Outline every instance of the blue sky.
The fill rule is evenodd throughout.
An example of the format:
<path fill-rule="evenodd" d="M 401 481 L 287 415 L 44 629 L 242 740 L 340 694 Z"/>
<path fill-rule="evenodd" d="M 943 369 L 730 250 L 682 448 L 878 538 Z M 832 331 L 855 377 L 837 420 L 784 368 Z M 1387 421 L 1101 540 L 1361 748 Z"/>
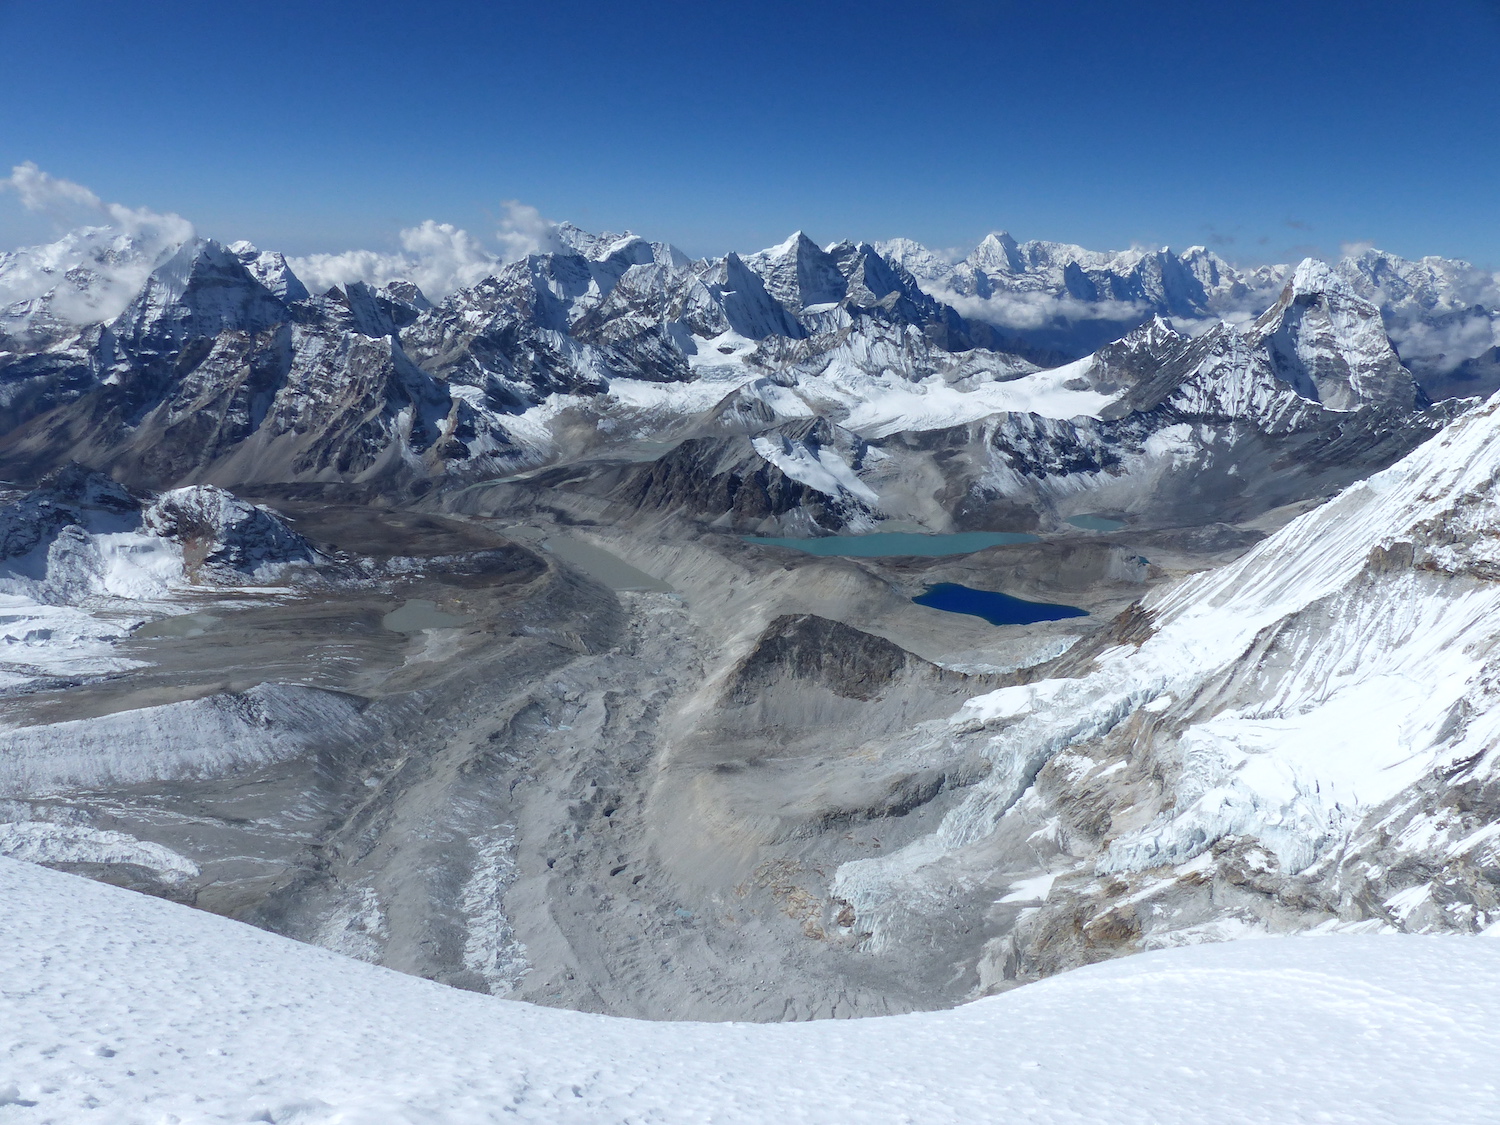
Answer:
<path fill-rule="evenodd" d="M 1492 0 L 1428 0 L 1424 3 L 1003 2 L 682 4 L 313 2 L 115 4 L 87 0 L 1 1 L 0 162 L 31 161 L 110 200 L 184 214 L 205 234 L 301 253 L 395 246 L 398 230 L 435 218 L 490 240 L 508 198 L 595 230 L 629 228 L 696 253 L 758 249 L 801 227 L 820 240 L 909 236 L 938 247 L 971 244 L 992 228 L 1097 247 L 1206 243 L 1234 261 L 1284 260 L 1364 241 L 1411 257 L 1434 252 L 1500 267 L 1500 4 Z M 0 246 L 40 240 L 49 231 L 11 195 L 0 196 Z"/>

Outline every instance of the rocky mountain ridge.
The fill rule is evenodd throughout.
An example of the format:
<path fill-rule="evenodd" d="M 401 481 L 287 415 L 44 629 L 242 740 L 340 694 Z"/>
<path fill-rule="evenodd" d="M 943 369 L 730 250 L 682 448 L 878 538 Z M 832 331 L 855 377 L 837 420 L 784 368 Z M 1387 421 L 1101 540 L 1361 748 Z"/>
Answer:
<path fill-rule="evenodd" d="M 1036 527 L 1088 510 L 1157 522 L 1202 520 L 1215 503 L 1242 513 L 1329 492 L 1389 463 L 1453 413 L 1427 410 L 1425 392 L 1386 334 L 1393 316 L 1359 294 L 1379 291 L 1411 326 L 1479 325 L 1484 289 L 1464 264 L 1403 263 L 1371 253 L 1338 265 L 1241 274 L 1206 252 L 1108 255 L 993 236 L 949 272 L 913 243 L 817 245 L 801 233 L 759 254 L 692 261 L 668 245 L 562 227 L 554 250 L 498 267 L 492 276 L 433 304 L 411 282 L 351 283 L 312 295 L 278 253 L 191 239 L 154 267 L 118 315 L 70 328 L 48 310 L 111 261 L 142 258 L 122 236 L 63 274 L 52 289 L 7 307 L 0 347 L 0 465 L 23 480 L 77 459 L 142 486 L 357 482 L 400 496 L 563 465 L 566 485 L 751 531 L 828 532 L 898 520 L 931 528 Z M 1146 323 L 1072 364 L 932 295 L 988 298 L 1003 291 L 1069 301 L 1063 321 L 1098 324 L 1097 307 L 1128 308 Z M 1225 475 L 1249 443 L 1287 471 L 1267 497 Z M 1226 303 L 1257 295 L 1265 310 L 1238 328 L 1208 318 Z M 1194 511 L 1172 491 L 1206 479 Z M 691 489 L 648 485 L 689 472 Z M 1468 386 L 1450 370 L 1445 388 Z M 1310 452 L 1333 447 L 1341 462 Z"/>

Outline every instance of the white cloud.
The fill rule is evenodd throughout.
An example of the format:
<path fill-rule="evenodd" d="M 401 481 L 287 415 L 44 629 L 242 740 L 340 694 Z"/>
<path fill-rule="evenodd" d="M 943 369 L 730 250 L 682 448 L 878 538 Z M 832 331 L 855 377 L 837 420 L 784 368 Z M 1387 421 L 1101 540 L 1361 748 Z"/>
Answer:
<path fill-rule="evenodd" d="M 475 284 L 493 273 L 501 261 L 467 232 L 450 224 L 427 220 L 418 226 L 400 231 L 401 254 L 356 250 L 333 254 L 318 254 L 288 259 L 292 269 L 314 293 L 325 291 L 332 286 L 361 281 L 378 287 L 394 280 L 407 280 L 416 284 L 429 298 L 439 299 L 458 289 Z"/>
<path fill-rule="evenodd" d="M 1000 291 L 981 297 L 934 289 L 931 295 L 956 309 L 964 317 L 1015 330 L 1034 330 L 1056 325 L 1060 322 L 1094 321 L 1123 322 L 1137 320 L 1147 312 L 1147 307 L 1136 302 L 1108 300 L 1085 301 L 1066 294 L 1055 294 L 1043 291 L 1010 292 Z"/>
<path fill-rule="evenodd" d="M 558 233 L 558 224 L 544 218 L 536 208 L 513 200 L 504 202 L 505 213 L 495 237 L 502 251 L 494 254 L 470 233 L 453 225 L 429 220 L 400 232 L 401 253 L 388 253 L 355 249 L 336 254 L 317 254 L 288 259 L 292 269 L 314 293 L 331 287 L 361 280 L 376 287 L 398 279 L 414 282 L 429 298 L 437 300 L 492 275 L 501 265 L 535 254 L 566 251 Z"/>
<path fill-rule="evenodd" d="M 503 203 L 506 212 L 496 236 L 503 248 L 505 261 L 515 261 L 532 254 L 563 252 L 567 249 L 558 236 L 558 224 L 543 217 L 536 208 L 516 200 L 508 200 Z"/>
<path fill-rule="evenodd" d="M 0 191 L 12 192 L 26 210 L 47 215 L 63 228 L 73 226 L 57 242 L 0 254 L 0 331 L 16 331 L 42 316 L 78 325 L 112 320 L 140 290 L 150 273 L 195 234 L 191 223 L 179 216 L 104 201 L 86 186 L 53 176 L 29 161 L 13 168 L 10 176 L 0 181 Z M 566 251 L 555 224 L 534 207 L 512 200 L 504 203 L 504 213 L 495 237 L 501 252 L 494 252 L 466 230 L 430 219 L 399 232 L 400 252 L 357 250 L 289 258 L 289 265 L 313 292 L 359 280 L 378 286 L 396 280 L 410 280 L 435 300 L 485 279 L 505 263 L 531 254 Z"/>
<path fill-rule="evenodd" d="M 14 192 L 25 209 L 47 215 L 62 226 L 80 224 L 51 244 L 24 248 L 0 256 L 0 331 L 18 331 L 42 318 L 80 325 L 107 321 L 119 314 L 142 287 L 150 273 L 195 235 L 192 224 L 178 215 L 106 202 L 82 185 L 46 174 L 33 162 L 15 165 L 8 179 L 0 180 L 0 190 Z"/>
<path fill-rule="evenodd" d="M 92 219 L 103 223 L 133 238 L 149 240 L 162 246 L 172 245 L 173 250 L 194 236 L 193 224 L 175 213 L 159 213 L 146 208 L 130 208 L 118 203 L 103 202 L 91 189 L 72 181 L 56 178 L 43 171 L 33 162 L 28 161 L 14 167 L 9 178 L 0 182 L 0 189 L 13 190 L 27 210 L 46 214 L 66 226 Z"/>
<path fill-rule="evenodd" d="M 58 179 L 43 171 L 33 162 L 28 161 L 13 167 L 11 175 L 4 185 L 17 193 L 23 206 L 30 211 L 56 214 L 79 208 L 103 213 L 105 206 L 96 194 L 82 185 L 66 180 Z"/>
<path fill-rule="evenodd" d="M 1437 323 L 1425 323 L 1417 318 L 1393 317 L 1387 329 L 1401 356 L 1407 361 L 1420 363 L 1441 374 L 1448 372 L 1500 343 L 1500 323 L 1476 312 Z"/>

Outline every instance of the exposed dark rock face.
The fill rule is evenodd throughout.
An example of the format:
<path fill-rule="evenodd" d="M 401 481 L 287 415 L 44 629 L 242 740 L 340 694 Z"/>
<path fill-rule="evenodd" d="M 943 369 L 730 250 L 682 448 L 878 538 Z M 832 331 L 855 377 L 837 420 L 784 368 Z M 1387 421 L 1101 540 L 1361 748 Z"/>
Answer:
<path fill-rule="evenodd" d="M 727 690 L 729 700 L 743 704 L 759 696 L 774 680 L 784 678 L 822 685 L 841 697 L 867 701 L 879 697 L 907 666 L 909 654 L 893 643 L 830 620 L 812 615 L 781 616 L 769 624 L 750 655 L 743 661 Z"/>
<path fill-rule="evenodd" d="M 790 475 L 801 464 L 819 465 L 825 449 L 856 472 L 863 466 L 867 446 L 854 435 L 821 419 L 763 428 L 752 439 L 745 437 L 705 437 L 685 440 L 657 460 L 583 482 L 582 489 L 607 496 L 628 511 L 680 514 L 712 521 L 717 526 L 744 532 L 762 532 L 789 525 L 793 531 L 836 532 L 855 524 L 868 522 L 873 512 L 872 495 L 826 479 L 813 484 Z"/>
<path fill-rule="evenodd" d="M 268 566 L 293 562 L 312 563 L 319 557 L 310 543 L 269 510 L 245 502 L 215 486 L 191 486 L 163 494 L 143 512 L 143 525 L 154 534 L 188 543 L 204 565 L 250 574 Z"/>
<path fill-rule="evenodd" d="M 787 476 L 782 470 L 759 457 L 744 440 L 703 438 L 685 440 L 660 460 L 629 472 L 611 494 L 623 504 L 640 510 L 685 513 L 724 519 L 729 527 L 755 531 L 769 519 L 798 510 L 806 512 L 815 526 L 836 532 L 847 522 L 827 495 Z"/>

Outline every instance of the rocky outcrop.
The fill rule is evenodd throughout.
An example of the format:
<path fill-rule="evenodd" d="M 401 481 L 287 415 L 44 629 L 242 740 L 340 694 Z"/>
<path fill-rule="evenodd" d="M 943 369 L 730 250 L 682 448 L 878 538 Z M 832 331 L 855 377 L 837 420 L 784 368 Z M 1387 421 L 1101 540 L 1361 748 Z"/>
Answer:
<path fill-rule="evenodd" d="M 212 486 L 192 486 L 163 493 L 141 513 L 143 525 L 151 533 L 181 542 L 190 564 L 232 571 L 251 576 L 272 572 L 288 563 L 314 563 L 320 557 L 313 547 L 270 510 L 241 500 L 225 490 Z"/>
<path fill-rule="evenodd" d="M 740 664 L 726 691 L 727 701 L 741 705 L 759 698 L 775 682 L 784 679 L 821 685 L 841 697 L 865 701 L 879 697 L 907 666 L 910 655 L 892 642 L 815 615 L 780 616 L 768 625 L 750 654 Z"/>
<path fill-rule="evenodd" d="M 156 496 L 132 490 L 75 462 L 49 475 L 38 487 L 0 507 L 0 584 L 8 592 L 23 593 L 47 604 L 72 604 L 96 594 L 144 595 L 148 589 L 161 592 L 182 579 L 231 585 L 278 576 L 289 566 L 305 566 L 324 561 L 317 551 L 273 512 L 212 486 L 191 486 Z"/>

